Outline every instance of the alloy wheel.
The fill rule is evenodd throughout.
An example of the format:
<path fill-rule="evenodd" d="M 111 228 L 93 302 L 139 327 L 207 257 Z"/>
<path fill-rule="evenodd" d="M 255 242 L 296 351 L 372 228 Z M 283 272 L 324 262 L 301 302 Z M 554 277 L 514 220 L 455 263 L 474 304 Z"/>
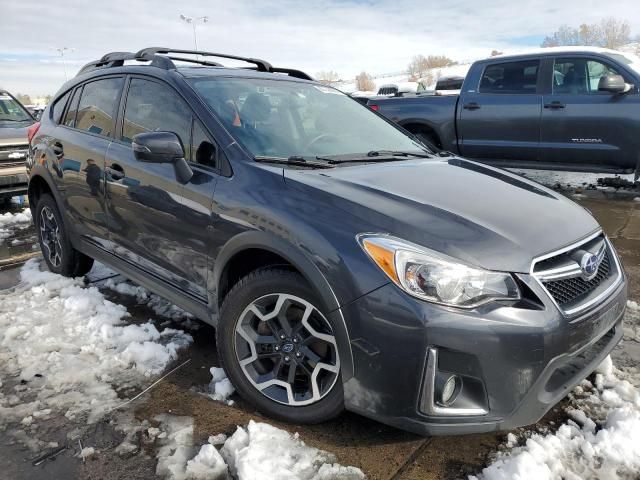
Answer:
<path fill-rule="evenodd" d="M 235 329 L 235 349 L 236 357 L 245 376 L 258 391 L 275 402 L 291 406 L 301 406 L 315 403 L 325 397 L 336 383 L 339 375 L 340 363 L 335 337 L 329 323 L 322 313 L 311 303 L 297 296 L 280 293 L 275 293 L 260 297 L 247 306 L 237 321 Z"/>
<path fill-rule="evenodd" d="M 45 205 L 40 212 L 40 221 L 39 223 L 41 243 L 45 252 L 42 252 L 47 256 L 50 263 L 55 267 L 61 266 L 62 258 L 62 246 L 60 240 L 60 230 L 53 212 L 50 207 Z"/>

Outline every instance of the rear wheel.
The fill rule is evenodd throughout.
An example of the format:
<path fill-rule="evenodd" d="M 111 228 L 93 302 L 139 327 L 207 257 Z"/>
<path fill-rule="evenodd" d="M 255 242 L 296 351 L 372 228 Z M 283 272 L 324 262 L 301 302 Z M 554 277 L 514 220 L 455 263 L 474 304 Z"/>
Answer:
<path fill-rule="evenodd" d="M 91 270 L 93 263 L 93 259 L 76 250 L 71 244 L 68 234 L 65 230 L 60 213 L 54 200 L 49 194 L 42 194 L 37 203 L 34 221 L 37 230 L 39 242 L 44 259 L 50 271 L 69 277 L 83 276 Z"/>
<path fill-rule="evenodd" d="M 302 277 L 294 272 L 278 268 L 269 268 L 256 271 L 243 278 L 229 293 L 221 309 L 220 322 L 216 333 L 218 349 L 223 366 L 239 393 L 267 415 L 283 420 L 298 423 L 314 423 L 330 419 L 343 411 L 343 392 L 340 377 L 340 362 L 334 330 L 324 313 L 318 298 Z"/>

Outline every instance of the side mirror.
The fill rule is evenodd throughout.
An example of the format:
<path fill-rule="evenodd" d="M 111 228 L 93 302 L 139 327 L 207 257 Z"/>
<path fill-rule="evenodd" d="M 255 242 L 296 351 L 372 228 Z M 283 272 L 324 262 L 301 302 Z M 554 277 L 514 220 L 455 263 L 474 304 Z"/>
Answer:
<path fill-rule="evenodd" d="M 178 181 L 184 184 L 190 181 L 193 176 L 193 171 L 186 160 L 183 146 L 179 138 L 175 133 L 169 132 L 148 132 L 135 135 L 132 140 L 132 148 L 136 159 L 141 162 L 158 163 L 172 163 Z"/>
<path fill-rule="evenodd" d="M 598 91 L 613 93 L 625 93 L 631 90 L 632 86 L 626 83 L 624 79 L 621 75 L 606 75 L 600 78 L 598 86 Z"/>
<path fill-rule="evenodd" d="M 141 162 L 160 163 L 173 163 L 180 159 L 184 159 L 185 154 L 183 146 L 180 140 L 176 134 L 171 132 L 148 132 L 135 135 L 132 140 L 132 148 L 136 159 Z"/>

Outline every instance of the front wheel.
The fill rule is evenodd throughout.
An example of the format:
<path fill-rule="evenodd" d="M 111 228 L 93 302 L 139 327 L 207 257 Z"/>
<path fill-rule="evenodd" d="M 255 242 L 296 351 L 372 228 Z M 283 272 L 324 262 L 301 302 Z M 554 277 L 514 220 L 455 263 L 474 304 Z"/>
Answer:
<path fill-rule="evenodd" d="M 83 276 L 91 270 L 93 263 L 93 259 L 76 250 L 71 244 L 68 234 L 64 228 L 61 216 L 54 199 L 49 194 L 43 194 L 37 202 L 34 220 L 42 253 L 49 270 L 55 273 L 70 277 Z"/>
<path fill-rule="evenodd" d="M 265 413 L 281 420 L 298 423 L 316 423 L 335 417 L 343 410 L 343 393 L 340 375 L 340 360 L 333 327 L 323 312 L 320 301 L 301 275 L 281 268 L 269 268 L 256 271 L 243 278 L 228 294 L 222 307 L 216 335 L 221 361 L 230 379 L 240 394 Z"/>

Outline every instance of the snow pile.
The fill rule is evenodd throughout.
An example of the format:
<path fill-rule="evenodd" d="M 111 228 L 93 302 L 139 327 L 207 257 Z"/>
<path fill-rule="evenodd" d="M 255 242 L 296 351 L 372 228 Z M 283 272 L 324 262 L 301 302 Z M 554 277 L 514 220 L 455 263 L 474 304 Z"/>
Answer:
<path fill-rule="evenodd" d="M 159 441 L 161 445 L 158 454 L 157 475 L 174 480 L 200 479 L 221 480 L 233 477 L 239 480 L 251 480 L 261 478 L 300 480 L 358 480 L 366 478 L 362 471 L 354 467 L 346 467 L 335 463 L 335 457 L 331 454 L 306 445 L 295 435 L 267 424 L 250 421 L 246 428 L 238 427 L 235 433 L 227 439 L 223 435 L 209 436 L 209 442 L 198 449 L 193 446 L 193 419 L 189 417 L 177 417 L 169 415 L 160 415 L 154 418 L 160 422 L 164 437 Z M 222 447 L 219 452 L 214 445 L 222 443 Z"/>
<path fill-rule="evenodd" d="M 250 421 L 246 429 L 241 427 L 227 440 L 221 450 L 221 454 L 226 461 L 230 471 L 238 480 L 265 478 L 265 473 L 269 472 L 269 478 L 305 480 L 327 480 L 334 479 L 353 480 L 366 478 L 360 469 L 351 466 L 347 467 L 335 463 L 336 459 L 333 454 L 305 445 L 299 438 L 298 434 L 292 435 L 285 431 L 268 424 Z"/>
<path fill-rule="evenodd" d="M 640 370 L 636 367 L 614 368 L 611 358 L 607 357 L 596 371 L 594 383 L 586 380 L 571 393 L 571 405 L 567 412 L 571 418 L 553 433 L 547 434 L 533 433 L 522 446 L 515 446 L 518 442 L 511 433 L 508 441 L 507 448 L 516 447 L 509 451 L 499 453 L 493 463 L 482 471 L 478 478 L 487 480 L 550 479 L 628 479 L 637 478 L 640 467 L 640 392 L 637 388 L 640 384 Z M 634 328 L 640 323 L 640 314 L 637 303 L 629 301 L 626 321 Z M 625 341 L 629 340 L 625 328 Z"/>
<path fill-rule="evenodd" d="M 24 428 L 53 413 L 64 413 L 70 420 L 82 415 L 90 424 L 124 401 L 118 395 L 119 390 L 147 386 L 150 377 L 161 373 L 169 363 L 177 358 L 177 351 L 192 342 L 191 336 L 179 330 L 165 329 L 160 332 L 151 322 L 139 325 L 125 323 L 129 315 L 124 307 L 108 301 L 96 287 L 84 287 L 83 279 L 70 279 L 40 269 L 38 260 L 29 260 L 21 270 L 21 283 L 15 288 L 0 295 L 0 377 L 4 383 L 4 393 L 0 392 L 0 425 L 21 422 Z"/>
<path fill-rule="evenodd" d="M 212 379 L 207 388 L 207 394 L 211 399 L 227 403 L 228 405 L 232 405 L 233 401 L 228 398 L 236 391 L 227 377 L 225 372 L 222 368 L 212 367 L 210 371 Z"/>
<path fill-rule="evenodd" d="M 29 208 L 26 208 L 18 213 L 7 212 L 9 213 L 0 214 L 0 244 L 5 239 L 11 236 L 15 230 L 27 228 L 32 224 L 32 216 Z"/>

